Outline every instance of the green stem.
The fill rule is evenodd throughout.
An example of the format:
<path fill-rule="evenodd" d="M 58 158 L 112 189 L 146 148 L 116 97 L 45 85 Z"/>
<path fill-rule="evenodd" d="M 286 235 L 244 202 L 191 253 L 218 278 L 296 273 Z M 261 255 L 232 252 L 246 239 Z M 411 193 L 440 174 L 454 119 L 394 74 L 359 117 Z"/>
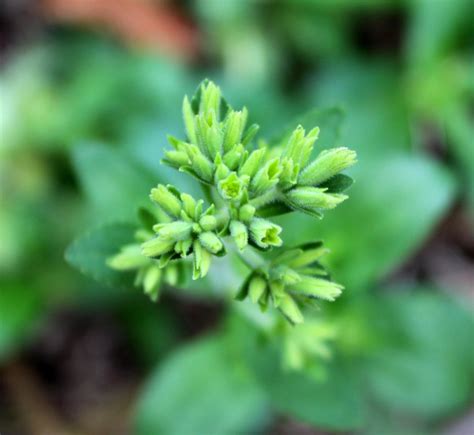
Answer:
<path fill-rule="evenodd" d="M 254 270 L 260 268 L 264 266 L 266 262 L 264 258 L 254 250 L 248 246 L 243 252 L 236 248 L 234 250 L 239 258 L 249 269 Z"/>

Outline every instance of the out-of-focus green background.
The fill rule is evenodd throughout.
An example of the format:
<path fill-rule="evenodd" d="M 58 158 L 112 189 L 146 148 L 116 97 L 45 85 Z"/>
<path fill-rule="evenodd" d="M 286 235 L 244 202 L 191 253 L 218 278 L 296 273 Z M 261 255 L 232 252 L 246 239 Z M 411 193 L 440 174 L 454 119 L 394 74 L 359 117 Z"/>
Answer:
<path fill-rule="evenodd" d="M 474 8 L 472 0 L 181 0 L 2 0 L 0 7 L 0 427 L 1 435 L 56 434 L 224 435 L 249 433 L 305 435 L 337 432 L 381 434 L 473 434 L 474 324 Z M 316 238 L 330 246 L 329 268 L 347 290 L 341 298 L 315 315 L 337 331 L 329 361 L 315 361 L 319 373 L 288 373 L 279 365 L 278 340 L 264 339 L 219 296 L 220 287 L 233 285 L 230 279 L 211 283 L 204 293 L 168 290 L 158 304 L 153 304 L 138 290 L 102 285 L 80 274 L 63 260 L 67 245 L 84 231 L 109 222 L 128 222 L 153 185 L 166 180 L 194 190 L 193 184 L 159 165 L 167 133 L 182 134 L 180 104 L 205 76 L 217 82 L 233 106 L 245 104 L 267 138 L 301 113 L 318 106 L 333 137 L 323 136 L 321 146 L 344 144 L 360 154 L 349 201 L 320 221 L 294 216 L 283 217 L 287 243 Z"/>

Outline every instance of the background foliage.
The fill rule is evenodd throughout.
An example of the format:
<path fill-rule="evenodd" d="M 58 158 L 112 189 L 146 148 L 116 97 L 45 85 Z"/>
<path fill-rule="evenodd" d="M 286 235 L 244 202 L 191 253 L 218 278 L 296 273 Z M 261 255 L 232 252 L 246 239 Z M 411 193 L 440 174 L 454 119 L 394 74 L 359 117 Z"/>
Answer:
<path fill-rule="evenodd" d="M 91 434 L 112 433 L 162 434 L 301 433 L 356 431 L 363 433 L 448 433 L 459 420 L 470 429 L 474 381 L 473 267 L 474 257 L 474 131 L 473 127 L 474 67 L 473 3 L 468 0 L 373 1 L 281 0 L 274 2 L 205 0 L 198 2 L 100 2 L 44 0 L 34 9 L 29 2 L 6 2 L 0 12 L 5 25 L 0 78 L 0 429 L 4 433 L 36 433 L 37 424 Z M 228 301 L 240 284 L 241 272 L 233 263 L 224 263 L 198 287 L 167 290 L 158 305 L 153 304 L 103 262 L 130 238 L 136 207 L 148 202 L 149 189 L 161 181 L 199 196 L 199 188 L 187 178 L 159 164 L 168 133 L 182 137 L 181 100 L 206 76 L 216 81 L 236 107 L 245 104 L 267 138 L 276 135 L 291 120 L 321 127 L 320 148 L 348 146 L 358 151 L 359 164 L 350 171 L 356 182 L 350 191 L 350 199 L 320 221 L 292 214 L 280 217 L 286 244 L 321 238 L 332 250 L 326 261 L 334 279 L 347 288 L 337 303 L 323 306 L 313 317 L 331 331 L 331 359 L 317 358 L 309 369 L 290 373 L 281 364 L 282 337 L 267 332 L 261 318 L 245 315 Z M 49 406 L 25 412 L 24 398 L 33 391 Z M 70 262 L 95 281 L 78 274 L 64 259 Z M 317 106 L 311 116 L 300 116 Z"/>

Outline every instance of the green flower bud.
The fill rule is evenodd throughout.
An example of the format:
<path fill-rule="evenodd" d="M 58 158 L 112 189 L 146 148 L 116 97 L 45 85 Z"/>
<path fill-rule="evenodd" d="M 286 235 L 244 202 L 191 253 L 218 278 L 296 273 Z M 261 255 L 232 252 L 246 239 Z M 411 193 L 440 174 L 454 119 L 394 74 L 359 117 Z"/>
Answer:
<path fill-rule="evenodd" d="M 330 301 L 334 301 L 342 292 L 343 286 L 328 280 L 303 275 L 301 277 L 301 281 L 289 287 L 288 290 L 296 294 L 302 295 L 311 298 L 316 298 Z"/>
<path fill-rule="evenodd" d="M 201 96 L 199 112 L 203 114 L 207 117 L 212 111 L 216 114 L 220 113 L 219 112 L 221 99 L 221 92 L 219 87 L 212 82 L 208 82 L 207 84 L 201 86 Z"/>
<path fill-rule="evenodd" d="M 267 220 L 259 218 L 253 218 L 250 223 L 250 227 L 249 227 L 252 240 L 261 248 L 266 249 L 272 246 L 282 246 L 282 241 L 279 236 L 282 229 L 278 226 Z"/>
<path fill-rule="evenodd" d="M 148 264 L 150 260 L 142 254 L 140 244 L 130 244 L 132 245 L 127 245 L 122 248 L 119 253 L 107 259 L 107 265 L 113 269 L 122 271 L 138 269 Z"/>
<path fill-rule="evenodd" d="M 228 176 L 230 172 L 229 168 L 223 163 L 222 164 L 221 160 L 219 155 L 217 159 L 216 157 L 216 161 L 220 163 L 216 163 L 215 180 L 216 183 L 221 180 L 222 180 Z"/>
<path fill-rule="evenodd" d="M 256 276 L 251 279 L 251 280 L 249 284 L 249 288 L 248 293 L 250 298 L 253 303 L 257 303 L 264 294 L 267 286 L 266 280 L 260 276 Z"/>
<path fill-rule="evenodd" d="M 181 256 L 183 258 L 187 256 L 190 250 L 192 243 L 192 239 L 190 238 L 188 239 L 177 241 L 174 247 L 175 252 Z"/>
<path fill-rule="evenodd" d="M 179 199 L 171 192 L 169 188 L 161 184 L 151 190 L 150 198 L 160 206 L 165 212 L 171 216 L 176 217 L 180 217 L 181 207 L 181 203 Z"/>
<path fill-rule="evenodd" d="M 301 125 L 295 129 L 290 137 L 283 153 L 283 156 L 293 160 L 295 164 L 299 165 L 300 168 L 306 165 L 312 152 L 313 146 L 319 134 L 319 128 L 313 128 L 305 138 L 305 131 Z"/>
<path fill-rule="evenodd" d="M 155 264 L 147 269 L 144 275 L 143 280 L 143 287 L 145 294 L 149 295 L 154 302 L 158 299 L 162 274 L 162 271 Z"/>
<path fill-rule="evenodd" d="M 329 252 L 329 250 L 322 246 L 318 246 L 317 248 L 311 249 L 306 250 L 296 257 L 288 262 L 288 266 L 295 268 L 299 268 L 308 266 L 314 263 L 320 259 L 323 255 Z"/>
<path fill-rule="evenodd" d="M 195 220 L 199 217 L 195 214 L 196 212 L 197 203 L 196 201 L 192 196 L 186 193 L 182 193 L 180 196 L 182 203 L 183 211 L 193 220 Z"/>
<path fill-rule="evenodd" d="M 280 270 L 279 279 L 286 285 L 290 285 L 295 284 L 301 281 L 301 278 L 299 273 L 292 269 L 287 267 L 281 267 Z"/>
<path fill-rule="evenodd" d="M 248 242 L 248 230 L 246 226 L 241 222 L 234 220 L 230 222 L 230 232 L 238 248 L 242 250 L 247 246 Z"/>
<path fill-rule="evenodd" d="M 225 121 L 225 126 L 224 139 L 223 144 L 224 152 L 227 152 L 231 149 L 237 144 L 241 142 L 242 135 L 245 128 L 248 113 L 246 107 L 241 111 L 230 111 Z"/>
<path fill-rule="evenodd" d="M 148 257 L 157 257 L 166 253 L 172 250 L 175 243 L 175 241 L 165 237 L 158 236 L 146 242 L 141 245 L 142 249 L 142 254 Z"/>
<path fill-rule="evenodd" d="M 239 178 L 235 172 L 232 172 L 224 179 L 218 182 L 218 190 L 221 196 L 226 200 L 237 200 L 241 198 L 245 188 L 243 181 Z"/>
<path fill-rule="evenodd" d="M 251 183 L 251 187 L 255 195 L 261 194 L 269 190 L 277 184 L 279 180 L 279 176 L 281 172 L 281 168 L 280 163 L 278 158 L 274 158 L 266 163 L 256 174 L 253 178 Z"/>
<path fill-rule="evenodd" d="M 294 163 L 292 159 L 287 158 L 283 158 L 281 161 L 282 170 L 280 175 L 280 179 L 279 183 L 282 189 L 287 189 L 293 186 L 297 183 L 297 180 L 299 172 L 299 165 Z"/>
<path fill-rule="evenodd" d="M 326 189 L 322 189 L 314 187 L 298 187 L 286 193 L 288 199 L 293 203 L 303 208 L 312 209 L 332 209 L 349 197 L 343 194 L 337 194 L 325 193 Z"/>
<path fill-rule="evenodd" d="M 239 210 L 239 220 L 246 223 L 250 222 L 253 218 L 255 214 L 256 210 L 255 207 L 250 204 L 244 204 Z"/>
<path fill-rule="evenodd" d="M 199 223 L 199 224 L 204 231 L 212 231 L 216 229 L 218 223 L 216 218 L 212 215 L 205 215 L 200 218 Z"/>
<path fill-rule="evenodd" d="M 256 124 L 252 124 L 247 130 L 242 139 L 241 143 L 242 143 L 244 147 L 248 145 L 253 139 L 259 130 L 260 127 Z"/>
<path fill-rule="evenodd" d="M 165 282 L 171 286 L 176 286 L 178 283 L 180 276 L 180 269 L 174 265 L 170 265 L 164 269 L 164 278 Z"/>
<path fill-rule="evenodd" d="M 223 156 L 223 160 L 227 167 L 228 167 L 232 170 L 235 170 L 239 165 L 242 160 L 245 153 L 245 150 L 242 144 L 238 144 L 232 148 Z"/>
<path fill-rule="evenodd" d="M 204 232 L 199 235 L 199 240 L 202 246 L 208 251 L 213 254 L 217 254 L 223 250 L 224 248 L 223 244 L 219 238 L 212 232 Z"/>
<path fill-rule="evenodd" d="M 222 136 L 221 129 L 216 118 L 216 114 L 212 111 L 209 116 L 199 115 L 196 117 L 196 121 L 198 136 L 198 141 L 201 149 L 212 159 L 221 152 Z"/>
<path fill-rule="evenodd" d="M 288 321 L 293 324 L 299 324 L 304 322 L 303 316 L 298 306 L 291 296 L 287 294 L 281 295 L 278 308 Z"/>
<path fill-rule="evenodd" d="M 195 128 L 195 115 L 192 109 L 191 105 L 187 96 L 185 96 L 183 103 L 183 115 L 187 136 L 190 142 L 196 144 L 197 142 L 197 138 Z"/>
<path fill-rule="evenodd" d="M 193 280 L 205 277 L 207 274 L 210 267 L 212 257 L 211 253 L 202 247 L 199 241 L 195 240 L 193 244 L 193 250 L 194 254 L 193 259 Z"/>
<path fill-rule="evenodd" d="M 298 184 L 308 186 L 313 185 L 311 186 L 317 185 L 327 180 L 347 168 L 348 168 L 356 163 L 356 152 L 344 147 L 322 151 L 316 159 L 301 172 L 298 180 Z"/>
<path fill-rule="evenodd" d="M 164 164 L 165 163 L 167 163 L 177 168 L 190 164 L 190 162 L 187 153 L 184 151 L 166 150 L 164 154 L 165 154 Z"/>
<path fill-rule="evenodd" d="M 252 178 L 260 168 L 261 163 L 266 152 L 266 148 L 262 148 L 255 150 L 251 153 L 243 164 L 239 171 L 239 175 L 247 175 Z"/>
<path fill-rule="evenodd" d="M 158 234 L 161 237 L 176 241 L 180 240 L 184 240 L 190 237 L 192 229 L 192 224 L 188 222 L 180 221 L 174 221 L 174 222 L 155 225 L 153 228 Z"/>
<path fill-rule="evenodd" d="M 187 145 L 186 151 L 191 162 L 192 168 L 200 177 L 206 181 L 211 181 L 213 173 L 213 165 L 208 159 L 201 151 L 198 146 L 194 145 Z"/>

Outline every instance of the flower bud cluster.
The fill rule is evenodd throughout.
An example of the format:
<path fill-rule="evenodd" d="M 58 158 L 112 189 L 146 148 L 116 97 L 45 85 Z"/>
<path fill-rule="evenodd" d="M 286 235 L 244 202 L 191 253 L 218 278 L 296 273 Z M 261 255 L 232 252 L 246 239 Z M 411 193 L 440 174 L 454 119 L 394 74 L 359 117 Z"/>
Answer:
<path fill-rule="evenodd" d="M 262 310 L 266 310 L 269 303 L 279 310 L 290 323 L 294 324 L 303 323 L 303 316 L 298 303 L 319 300 L 334 301 L 341 293 L 344 287 L 329 280 L 327 273 L 319 261 L 327 251 L 320 242 L 316 242 L 285 251 L 264 267 L 254 270 L 247 279 L 237 297 L 242 300 L 248 297 L 253 303 L 258 303 Z"/>
<path fill-rule="evenodd" d="M 139 269 L 137 281 L 150 293 L 154 294 L 156 288 L 168 273 L 172 274 L 172 266 L 189 256 L 193 258 L 193 279 L 203 278 L 208 273 L 213 256 L 226 255 L 225 241 L 228 237 L 237 248 L 237 252 L 244 257 L 248 246 L 260 251 L 282 247 L 282 228 L 269 219 L 275 215 L 296 210 L 320 217 L 325 210 L 333 209 L 348 197 L 342 193 L 350 184 L 352 179 L 340 173 L 357 162 L 355 152 L 343 147 L 323 151 L 312 159 L 314 145 L 319 135 L 318 126 L 307 132 L 300 125 L 276 147 L 269 147 L 261 140 L 258 147 L 252 144 L 258 129 L 257 125 L 247 125 L 248 110 L 233 110 L 222 97 L 220 90 L 214 83 L 205 80 L 192 99 L 184 97 L 183 110 L 186 138 L 182 140 L 172 136 L 167 137 L 172 148 L 166 151 L 162 162 L 195 177 L 207 191 L 209 203 L 205 209 L 203 200 L 197 200 L 169 185 L 159 185 L 151 191 L 150 198 L 166 215 L 165 219 L 157 219 L 140 245 L 128 245 L 108 262 L 111 267 L 122 270 Z M 292 324 L 302 323 L 301 303 L 318 299 L 332 301 L 341 294 L 342 287 L 330 281 L 324 269 L 317 260 L 326 251 L 318 243 L 287 250 L 261 267 L 253 268 L 239 295 L 240 300 L 247 297 L 264 309 L 271 303 Z"/>
<path fill-rule="evenodd" d="M 160 290 L 163 284 L 167 284 L 171 286 L 176 286 L 183 274 L 182 265 L 178 263 L 171 263 L 164 267 L 160 267 L 158 263 L 147 257 L 142 254 L 141 244 L 152 236 L 152 233 L 144 229 L 136 230 L 135 238 L 136 242 L 123 246 L 119 252 L 107 260 L 107 265 L 111 268 L 115 270 L 124 272 L 129 271 L 136 271 L 134 283 L 137 287 L 143 287 L 144 293 L 148 295 L 153 301 L 157 300 L 160 294 Z"/>
<path fill-rule="evenodd" d="M 224 243 L 219 236 L 219 231 L 222 227 L 219 217 L 215 215 L 215 206 L 211 205 L 203 211 L 203 200 L 196 201 L 191 195 L 180 192 L 172 186 L 159 185 L 151 191 L 150 197 L 157 204 L 173 219 L 171 222 L 159 223 L 153 226 L 154 236 L 142 244 L 142 254 L 147 257 L 157 259 L 160 267 L 166 267 L 170 260 L 186 257 L 193 253 L 193 279 L 203 278 L 210 268 L 212 255 L 219 256 L 225 255 Z"/>
<path fill-rule="evenodd" d="M 344 170 L 356 163 L 356 153 L 344 147 L 323 151 L 312 161 L 310 160 L 315 142 L 319 134 L 319 127 L 314 128 L 306 134 L 302 126 L 298 126 L 292 133 L 286 142 L 276 149 L 270 149 L 264 146 L 253 149 L 250 144 L 258 129 L 257 125 L 246 127 L 248 112 L 244 107 L 241 111 L 234 111 L 222 98 L 219 88 L 211 82 L 204 82 L 198 92 L 198 96 L 191 101 L 186 96 L 183 105 L 183 112 L 188 140 L 180 140 L 170 135 L 169 141 L 173 149 L 166 151 L 163 162 L 192 175 L 203 183 L 216 187 L 221 198 L 233 207 L 239 207 L 246 203 L 253 205 L 257 210 L 276 203 L 281 203 L 289 210 L 298 210 L 318 216 L 325 210 L 332 209 L 348 197 L 336 191 L 327 182 Z"/>

